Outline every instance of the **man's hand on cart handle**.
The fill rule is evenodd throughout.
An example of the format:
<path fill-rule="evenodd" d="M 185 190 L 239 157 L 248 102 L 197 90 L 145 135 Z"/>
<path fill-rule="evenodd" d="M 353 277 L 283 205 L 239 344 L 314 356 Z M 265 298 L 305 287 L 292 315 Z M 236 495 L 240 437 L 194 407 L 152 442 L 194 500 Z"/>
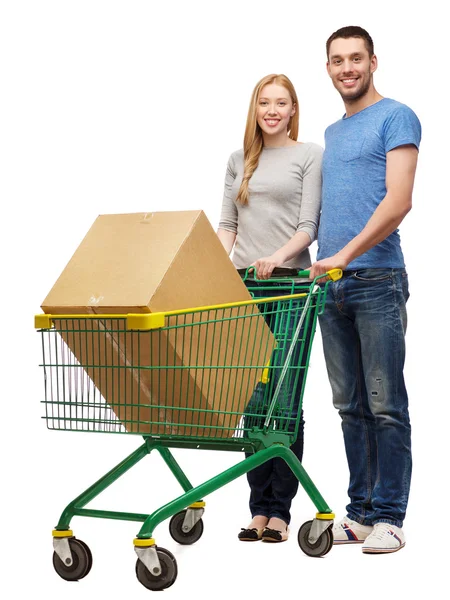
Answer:
<path fill-rule="evenodd" d="M 334 268 L 329 270 L 322 274 L 317 275 L 315 278 L 312 277 L 309 270 L 303 270 L 298 272 L 298 277 L 307 278 L 311 280 L 316 279 L 320 279 L 323 281 L 336 281 L 340 279 L 343 274 L 343 270 L 336 268 Z"/>
<path fill-rule="evenodd" d="M 310 278 L 313 279 L 334 269 L 345 270 L 348 264 L 345 259 L 344 259 L 338 253 L 333 256 L 328 258 L 323 259 L 314 263 L 313 264 L 310 269 Z"/>

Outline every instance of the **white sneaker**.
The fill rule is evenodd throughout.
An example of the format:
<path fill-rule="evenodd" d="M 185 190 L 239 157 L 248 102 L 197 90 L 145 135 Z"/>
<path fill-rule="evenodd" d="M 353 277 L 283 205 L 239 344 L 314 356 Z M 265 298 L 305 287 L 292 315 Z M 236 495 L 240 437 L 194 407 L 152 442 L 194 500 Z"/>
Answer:
<path fill-rule="evenodd" d="M 405 546 L 405 537 L 401 528 L 387 523 L 380 522 L 375 524 L 372 532 L 365 541 L 362 548 L 363 553 L 389 553 L 396 552 Z"/>
<path fill-rule="evenodd" d="M 333 532 L 334 544 L 344 544 L 363 543 L 373 530 L 373 526 L 368 526 L 362 525 L 355 521 L 346 517 L 345 517 L 333 526 Z"/>

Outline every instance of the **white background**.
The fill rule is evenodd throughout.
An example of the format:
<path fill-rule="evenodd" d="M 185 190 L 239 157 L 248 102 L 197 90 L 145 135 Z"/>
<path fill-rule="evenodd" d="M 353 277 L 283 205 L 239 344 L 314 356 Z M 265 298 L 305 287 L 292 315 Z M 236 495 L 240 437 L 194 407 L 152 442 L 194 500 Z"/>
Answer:
<path fill-rule="evenodd" d="M 294 83 L 300 99 L 300 140 L 323 144 L 324 128 L 343 114 L 342 104 L 325 71 L 325 39 L 339 27 L 357 23 L 371 32 L 380 64 L 374 80 L 379 93 L 410 105 L 422 121 L 423 135 L 412 210 L 400 228 L 411 284 L 406 372 L 413 430 L 414 472 L 406 529 L 407 546 L 391 556 L 364 556 L 359 546 L 334 548 L 323 560 L 304 556 L 295 541 L 298 526 L 315 515 L 315 508 L 301 489 L 294 502 L 291 539 L 280 545 L 238 543 L 237 532 L 248 523 L 248 488 L 244 477 L 208 497 L 204 536 L 194 547 L 180 547 L 170 538 L 165 522 L 154 531 L 158 544 L 171 550 L 178 560 L 179 579 L 165 594 L 171 598 L 269 596 L 348 598 L 408 597 L 416 593 L 443 598 L 447 547 L 449 385 L 447 295 L 448 107 L 448 60 L 447 21 L 437 1 L 356 3 L 280 1 L 202 2 L 4 0 L 0 11 L 0 117 L 2 308 L 1 355 L 2 455 L 1 480 L 2 588 L 10 599 L 38 594 L 48 598 L 150 596 L 134 576 L 135 557 L 132 541 L 138 530 L 137 523 L 74 518 L 72 525 L 76 535 L 91 546 L 95 566 L 81 583 L 66 583 L 53 572 L 51 532 L 66 504 L 138 446 L 140 438 L 48 431 L 40 417 L 43 392 L 39 339 L 33 328 L 33 315 L 98 214 L 202 208 L 217 228 L 228 154 L 241 147 L 249 99 L 255 83 L 267 73 L 286 73 Z M 307 423 L 304 466 L 339 519 L 344 513 L 348 475 L 338 416 L 332 407 L 319 334 L 315 341 L 304 404 Z M 159 456 L 150 456 L 93 503 L 91 507 L 149 513 L 180 493 Z M 241 459 L 240 454 L 174 451 L 195 485 Z"/>

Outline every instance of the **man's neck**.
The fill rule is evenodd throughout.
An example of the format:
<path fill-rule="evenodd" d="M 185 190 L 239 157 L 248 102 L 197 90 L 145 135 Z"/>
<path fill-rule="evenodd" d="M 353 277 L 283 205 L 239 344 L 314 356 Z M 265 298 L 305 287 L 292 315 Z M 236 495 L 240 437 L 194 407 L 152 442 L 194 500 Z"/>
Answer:
<path fill-rule="evenodd" d="M 380 101 L 383 97 L 373 88 L 364 95 L 356 100 L 344 101 L 344 105 L 346 110 L 346 117 L 349 117 Z"/>

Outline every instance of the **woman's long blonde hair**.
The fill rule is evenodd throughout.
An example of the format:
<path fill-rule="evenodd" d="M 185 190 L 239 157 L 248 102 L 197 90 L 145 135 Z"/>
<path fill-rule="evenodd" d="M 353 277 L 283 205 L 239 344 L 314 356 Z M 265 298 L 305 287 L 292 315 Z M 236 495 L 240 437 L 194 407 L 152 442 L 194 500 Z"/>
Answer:
<path fill-rule="evenodd" d="M 259 97 L 263 87 L 269 84 L 277 84 L 287 89 L 290 95 L 292 102 L 296 109 L 295 113 L 291 118 L 288 124 L 288 137 L 297 142 L 299 121 L 298 99 L 293 85 L 289 78 L 282 74 L 272 74 L 264 77 L 257 83 L 253 91 L 249 107 L 244 138 L 244 173 L 243 178 L 236 201 L 244 205 L 248 204 L 249 196 L 249 181 L 258 165 L 260 155 L 263 148 L 263 138 L 261 129 L 257 121 L 257 113 Z"/>

